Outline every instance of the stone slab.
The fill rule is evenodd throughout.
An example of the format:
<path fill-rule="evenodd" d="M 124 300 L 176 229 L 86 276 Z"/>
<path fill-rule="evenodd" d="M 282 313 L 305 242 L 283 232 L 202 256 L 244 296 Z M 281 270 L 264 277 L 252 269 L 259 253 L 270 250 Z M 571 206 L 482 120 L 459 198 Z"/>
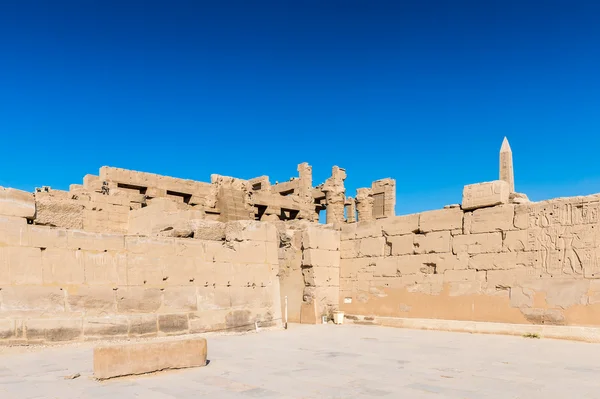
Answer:
<path fill-rule="evenodd" d="M 509 196 L 510 192 L 509 185 L 506 181 L 500 180 L 487 182 L 468 185 L 464 186 L 463 192 L 462 205 L 462 210 L 472 210 L 480 208 L 494 206 L 502 204 L 507 204 L 509 201 Z"/>
<path fill-rule="evenodd" d="M 95 378 L 101 380 L 122 376 L 143 374 L 170 369 L 176 369 L 205 366 L 207 355 L 207 341 L 203 337 L 183 340 L 152 342 L 145 342 L 132 344 L 101 346 L 94 348 L 93 365 Z"/>
<path fill-rule="evenodd" d="M 28 218 L 33 218 L 35 215 L 35 202 L 33 194 L 24 191 L 11 188 L 0 187 L 0 215 Z"/>

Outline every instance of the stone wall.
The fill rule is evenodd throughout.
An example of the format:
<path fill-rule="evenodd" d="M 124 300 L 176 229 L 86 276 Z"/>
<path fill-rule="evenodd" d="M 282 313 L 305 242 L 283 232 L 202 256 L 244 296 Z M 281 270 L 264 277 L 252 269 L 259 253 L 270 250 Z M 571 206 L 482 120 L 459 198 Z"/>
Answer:
<path fill-rule="evenodd" d="M 34 216 L 24 204 L 34 201 L 32 195 L 19 203 L 12 203 L 10 207 L 0 199 L 0 209 L 17 216 L 0 216 L 0 343 L 34 343 L 94 339 L 98 338 L 172 335 L 217 330 L 253 329 L 256 320 L 263 326 L 281 322 L 281 313 L 277 255 L 279 240 L 276 228 L 268 223 L 249 221 L 223 223 L 213 222 L 207 232 L 199 230 L 195 238 L 150 237 L 108 233 L 96 233 L 28 224 L 26 218 Z"/>
<path fill-rule="evenodd" d="M 280 235 L 279 261 L 281 294 L 282 303 L 288 297 L 288 321 L 314 324 L 321 321 L 321 316 L 326 315 L 330 320 L 333 312 L 339 308 L 340 233 L 330 225 L 317 225 L 307 222 L 297 222 L 283 222 L 277 223 Z"/>
<path fill-rule="evenodd" d="M 458 206 L 432 211 L 374 221 L 343 225 L 341 237 L 340 306 L 347 314 L 521 323 L 574 325 L 600 325 L 600 235 L 600 195 L 583 197 L 561 198 L 537 203 L 505 204 L 465 211 Z M 492 191 L 497 196 L 502 196 L 503 190 Z"/>

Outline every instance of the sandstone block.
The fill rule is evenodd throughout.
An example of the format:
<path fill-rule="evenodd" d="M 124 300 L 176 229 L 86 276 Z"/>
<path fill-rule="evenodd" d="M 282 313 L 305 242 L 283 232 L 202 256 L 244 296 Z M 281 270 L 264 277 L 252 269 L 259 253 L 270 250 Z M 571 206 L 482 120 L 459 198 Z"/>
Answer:
<path fill-rule="evenodd" d="M 524 252 L 501 252 L 499 253 L 491 253 L 477 254 L 470 257 L 469 262 L 469 269 L 484 270 L 502 270 L 522 268 L 526 267 L 529 263 L 529 254 Z"/>
<path fill-rule="evenodd" d="M 79 312 L 85 315 L 97 315 L 112 314 L 116 313 L 116 291 L 109 287 L 91 287 L 82 285 L 69 287 L 67 290 L 67 301 L 70 311 L 75 312 Z"/>
<path fill-rule="evenodd" d="M 463 224 L 463 211 L 459 208 L 450 208 L 448 209 L 444 209 L 425 212 L 419 214 L 419 230 L 422 232 L 438 231 L 447 230 L 452 230 L 462 228 Z"/>
<path fill-rule="evenodd" d="M 164 312 L 191 312 L 197 310 L 197 298 L 196 287 L 191 286 L 189 287 L 169 287 L 164 289 L 163 294 L 163 303 L 161 309 Z"/>
<path fill-rule="evenodd" d="M 269 223 L 247 220 L 240 220 L 226 223 L 225 232 L 227 241 L 243 241 L 247 240 L 254 241 L 277 241 L 277 232 L 275 226 Z"/>
<path fill-rule="evenodd" d="M 501 205 L 490 208 L 486 208 L 478 209 L 472 212 L 472 216 L 470 222 L 470 233 L 479 233 L 501 231 L 514 230 L 514 205 L 506 204 L 508 205 Z"/>
<path fill-rule="evenodd" d="M 125 250 L 125 241 L 124 236 L 120 234 L 98 233 L 92 233 L 81 231 L 67 231 L 67 237 L 68 247 L 72 249 L 92 250 L 99 251 L 121 251 Z"/>
<path fill-rule="evenodd" d="M 89 285 L 107 285 L 111 286 L 118 285 L 124 286 L 127 285 L 127 256 L 125 252 L 107 252 L 85 251 L 77 251 L 80 255 L 81 260 L 83 264 L 85 283 Z"/>
<path fill-rule="evenodd" d="M 0 247 L 0 282 L 8 283 L 18 285 L 30 284 L 35 285 L 42 285 L 42 257 L 40 248 L 26 247 Z M 10 272 L 7 275 L 6 271 Z"/>
<path fill-rule="evenodd" d="M 267 263 L 267 243 L 263 241 L 243 241 L 234 243 L 234 252 L 231 261 L 238 263 L 251 263 L 262 264 Z M 215 261 L 219 262 L 219 259 L 215 257 Z"/>
<path fill-rule="evenodd" d="M 386 243 L 384 237 L 379 237 L 375 238 L 366 238 L 360 239 L 359 248 L 359 256 L 366 257 L 373 257 L 384 256 L 385 252 L 385 247 Z"/>
<path fill-rule="evenodd" d="M 36 196 L 35 202 L 36 208 L 35 224 L 70 229 L 83 229 L 84 207 L 81 201 L 70 199 L 65 199 L 48 196 Z"/>
<path fill-rule="evenodd" d="M 162 303 L 162 293 L 160 289 L 154 288 L 132 287 L 120 288 L 117 293 L 117 308 L 120 313 L 152 313 L 157 311 L 160 307 Z"/>
<path fill-rule="evenodd" d="M 509 197 L 510 191 L 508 183 L 502 180 L 495 181 L 480 183 L 464 186 L 462 204 L 462 210 L 471 210 L 503 204 L 507 204 L 509 201 Z"/>
<path fill-rule="evenodd" d="M 2 287 L 1 296 L 1 311 L 24 312 L 40 312 L 55 313 L 64 312 L 65 308 L 65 296 L 62 289 L 54 287 L 44 287 L 40 286 L 34 287 L 28 286 Z"/>
<path fill-rule="evenodd" d="M 147 256 L 158 256 L 156 257 L 171 255 L 175 255 L 175 251 L 176 247 L 175 243 L 175 239 L 171 238 L 140 237 L 135 236 L 125 236 L 125 247 L 128 252 L 135 254 L 143 254 Z"/>
<path fill-rule="evenodd" d="M 348 223 L 342 225 L 340 235 L 341 240 L 351 240 L 356 238 L 357 223 Z"/>
<path fill-rule="evenodd" d="M 375 267 L 371 266 L 373 272 L 373 276 L 378 277 L 396 277 L 398 274 L 398 257 L 382 257 L 380 258 L 376 258 L 374 266 Z"/>
<path fill-rule="evenodd" d="M 340 276 L 343 278 L 356 278 L 359 271 L 364 270 L 369 267 L 371 260 L 370 258 L 356 258 L 352 259 L 341 259 Z"/>
<path fill-rule="evenodd" d="M 110 315 L 110 316 L 86 318 L 83 322 L 83 333 L 85 338 L 96 337 L 125 337 L 128 335 L 129 321 L 126 316 Z"/>
<path fill-rule="evenodd" d="M 160 332 L 167 334 L 171 334 L 176 333 L 180 334 L 186 332 L 189 328 L 188 318 L 187 314 L 162 314 L 158 316 L 158 327 Z"/>
<path fill-rule="evenodd" d="M 48 248 L 41 251 L 43 284 L 84 284 L 84 266 L 81 251 L 77 251 L 68 249 L 52 248 Z"/>
<path fill-rule="evenodd" d="M 443 274 L 447 270 L 464 270 L 468 269 L 468 264 L 469 256 L 466 254 L 460 254 L 456 255 L 451 253 L 442 253 L 438 254 L 429 254 L 427 258 L 428 265 L 435 266 L 436 273 Z"/>
<path fill-rule="evenodd" d="M 303 231 L 302 240 L 303 247 L 306 249 L 321 249 L 333 251 L 336 251 L 340 249 L 340 232 L 320 227 L 309 227 Z"/>
<path fill-rule="evenodd" d="M 378 222 L 381 226 L 383 233 L 388 236 L 403 235 L 414 233 L 419 230 L 419 214 L 409 214 L 411 215 L 396 216 L 383 219 Z"/>
<path fill-rule="evenodd" d="M 146 314 L 142 315 L 128 315 L 129 326 L 128 335 L 132 337 L 145 336 L 152 336 L 157 334 L 158 330 L 158 325 L 157 316 L 152 314 Z"/>
<path fill-rule="evenodd" d="M 207 344 L 205 338 L 193 338 L 183 340 L 155 342 L 148 342 L 132 344 L 103 346 L 94 349 L 94 377 L 101 380 L 120 376 L 141 374 L 170 369 L 175 369 L 206 366 Z"/>
<path fill-rule="evenodd" d="M 527 230 L 516 230 L 512 231 L 507 231 L 504 233 L 504 237 L 502 250 L 506 252 L 510 252 L 531 250 L 535 248 L 529 248 L 529 238 Z"/>
<path fill-rule="evenodd" d="M 303 266 L 310 266 L 339 267 L 340 263 L 340 255 L 339 251 L 331 251 L 316 249 L 310 249 L 303 251 Z"/>
<path fill-rule="evenodd" d="M 63 229 L 57 229 L 48 227 L 31 225 L 32 226 L 28 226 L 28 231 L 29 245 L 34 247 L 43 248 L 67 248 L 67 230 Z"/>
<path fill-rule="evenodd" d="M 35 202 L 33 194 L 20 190 L 9 188 L 0 187 L 0 215 L 19 217 L 32 219 L 35 215 L 36 208 L 35 207 Z"/>
<path fill-rule="evenodd" d="M 27 340 L 31 341 L 35 340 L 39 340 L 51 342 L 58 342 L 78 340 L 82 337 L 82 319 L 29 319 L 25 321 L 26 336 Z"/>
<path fill-rule="evenodd" d="M 463 253 L 474 254 L 500 252 L 502 249 L 502 232 L 496 232 L 492 233 L 483 233 L 463 235 L 455 235 L 452 240 L 454 254 Z"/>
<path fill-rule="evenodd" d="M 140 254 L 130 254 L 128 253 L 126 257 L 127 267 L 127 283 L 131 286 L 138 286 L 147 285 L 154 286 L 163 284 L 165 280 L 167 268 L 167 262 L 171 257 L 162 257 Z"/>
<path fill-rule="evenodd" d="M 339 286 L 340 273 L 340 269 L 337 267 L 314 267 L 311 268 L 314 272 L 315 285 L 318 287 L 331 286 Z"/>
<path fill-rule="evenodd" d="M 521 205 L 515 205 L 515 211 L 514 224 L 515 228 L 520 229 L 527 229 L 529 226 L 529 217 L 531 206 L 526 204 Z"/>
<path fill-rule="evenodd" d="M 409 274 L 418 274 L 428 272 L 434 265 L 430 261 L 430 256 L 427 254 L 420 254 L 416 255 L 406 255 L 397 257 L 398 262 L 397 269 L 399 273 L 403 276 Z"/>
<path fill-rule="evenodd" d="M 9 216 L 4 216 L 0 215 L 0 245 L 9 246 L 24 246 L 29 245 L 29 232 L 27 223 L 27 219 Z"/>
<path fill-rule="evenodd" d="M 391 255 L 394 256 L 412 254 L 415 252 L 415 248 L 414 244 L 415 236 L 414 234 L 405 234 L 407 235 L 390 236 L 386 237 L 387 239 L 387 243 L 391 245 Z"/>
<path fill-rule="evenodd" d="M 194 232 L 193 236 L 195 239 L 221 241 L 225 240 L 225 229 L 226 225 L 222 222 L 205 220 L 193 220 L 192 225 Z"/>
<path fill-rule="evenodd" d="M 450 252 L 451 248 L 451 236 L 449 231 L 436 231 L 423 234 L 416 234 L 414 237 L 414 247 L 415 253 L 441 253 Z"/>
<path fill-rule="evenodd" d="M 356 223 L 355 239 L 358 239 L 372 237 L 376 238 L 378 237 L 382 237 L 382 229 L 380 221 L 366 221 L 364 222 L 360 222 Z"/>
<path fill-rule="evenodd" d="M 446 270 L 444 273 L 444 280 L 447 282 L 453 282 L 472 281 L 476 281 L 476 270 Z"/>
<path fill-rule="evenodd" d="M 360 240 L 346 240 L 340 242 L 340 255 L 341 259 L 350 259 L 358 257 Z"/>
<path fill-rule="evenodd" d="M 14 337 L 16 332 L 15 325 L 15 321 L 10 319 L 0 319 L 0 340 L 13 338 Z"/>
<path fill-rule="evenodd" d="M 185 240 L 175 240 L 174 245 L 175 255 L 178 256 L 188 257 L 200 260 L 206 260 L 206 254 L 208 249 L 213 248 L 219 248 L 223 246 L 221 242 L 217 241 L 207 241 Z M 213 260 L 211 256 L 210 261 Z"/>

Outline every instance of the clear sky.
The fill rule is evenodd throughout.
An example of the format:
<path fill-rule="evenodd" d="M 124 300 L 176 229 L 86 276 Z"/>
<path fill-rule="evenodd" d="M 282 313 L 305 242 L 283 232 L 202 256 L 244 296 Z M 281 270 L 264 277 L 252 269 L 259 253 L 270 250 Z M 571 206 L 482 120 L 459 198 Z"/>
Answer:
<path fill-rule="evenodd" d="M 280 182 L 297 175 L 296 164 L 306 161 L 312 165 L 315 186 L 329 176 L 333 164 L 347 169 L 347 196 L 378 178 L 393 177 L 397 182 L 397 213 L 408 213 L 460 202 L 463 185 L 498 179 L 498 151 L 505 135 L 513 148 L 516 189 L 534 200 L 600 192 L 600 2 L 591 0 L 414 1 L 254 1 L 2 0 L 0 10 L 0 185 L 30 190 L 45 184 L 62 190 L 105 165 L 207 181 L 212 173 L 248 178 L 266 174 Z"/>

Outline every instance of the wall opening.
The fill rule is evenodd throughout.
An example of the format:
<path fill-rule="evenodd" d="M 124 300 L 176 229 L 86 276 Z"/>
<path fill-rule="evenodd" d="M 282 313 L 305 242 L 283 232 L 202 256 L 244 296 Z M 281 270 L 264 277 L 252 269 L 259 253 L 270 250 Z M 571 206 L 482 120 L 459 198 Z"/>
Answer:
<path fill-rule="evenodd" d="M 142 186 L 130 185 L 131 184 L 118 183 L 117 186 L 118 188 L 128 190 L 135 191 L 140 194 L 146 194 L 147 191 L 147 187 Z"/>
<path fill-rule="evenodd" d="M 184 203 L 186 203 L 186 204 L 190 202 L 192 196 L 193 195 L 184 193 L 167 190 L 166 192 L 167 196 L 181 197 L 182 198 Z"/>

